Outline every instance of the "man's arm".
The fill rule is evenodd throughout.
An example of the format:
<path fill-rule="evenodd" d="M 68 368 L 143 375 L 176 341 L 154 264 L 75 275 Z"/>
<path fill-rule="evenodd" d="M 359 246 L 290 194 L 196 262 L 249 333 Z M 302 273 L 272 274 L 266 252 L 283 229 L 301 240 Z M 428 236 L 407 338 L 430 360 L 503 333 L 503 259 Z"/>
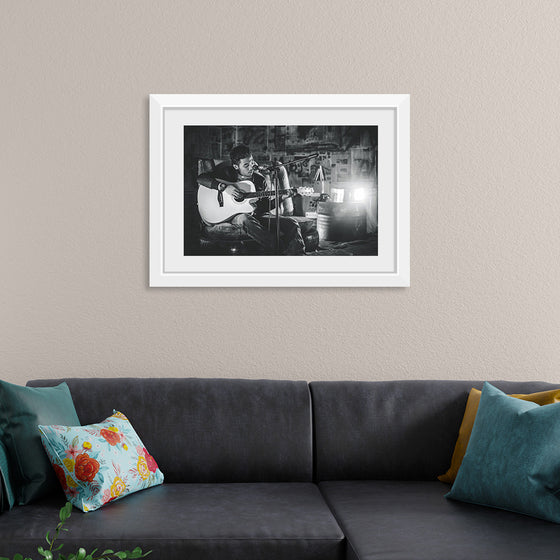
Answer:
<path fill-rule="evenodd" d="M 197 180 L 199 184 L 210 189 L 216 190 L 220 192 L 226 192 L 232 196 L 236 199 L 240 200 L 243 194 L 243 192 L 233 183 L 213 177 L 211 173 L 204 173 L 198 176 Z"/>
<path fill-rule="evenodd" d="M 219 185 L 221 181 L 215 178 L 211 173 L 207 172 L 198 176 L 197 180 L 199 184 L 211 189 L 216 189 L 217 191 Z"/>
<path fill-rule="evenodd" d="M 294 209 L 293 203 L 291 195 L 283 195 L 281 201 L 281 207 L 282 215 L 293 215 Z M 289 177 L 286 169 L 283 165 L 278 168 L 279 185 L 281 190 L 286 190 L 290 189 Z"/>

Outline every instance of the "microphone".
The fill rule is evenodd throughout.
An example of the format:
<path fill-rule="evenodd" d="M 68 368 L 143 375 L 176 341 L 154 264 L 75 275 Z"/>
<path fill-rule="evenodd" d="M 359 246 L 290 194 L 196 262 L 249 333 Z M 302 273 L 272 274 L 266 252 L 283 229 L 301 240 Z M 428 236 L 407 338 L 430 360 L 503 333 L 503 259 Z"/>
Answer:
<path fill-rule="evenodd" d="M 262 173 L 270 173 L 271 168 L 266 166 L 257 165 L 255 161 L 255 165 L 253 167 L 253 171 L 258 171 Z"/>

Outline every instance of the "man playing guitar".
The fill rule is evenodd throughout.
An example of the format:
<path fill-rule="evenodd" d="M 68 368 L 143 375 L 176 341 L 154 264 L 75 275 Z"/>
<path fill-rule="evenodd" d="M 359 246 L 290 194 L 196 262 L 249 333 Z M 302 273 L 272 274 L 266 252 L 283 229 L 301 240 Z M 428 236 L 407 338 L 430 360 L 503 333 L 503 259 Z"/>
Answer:
<path fill-rule="evenodd" d="M 203 188 L 216 190 L 216 203 L 218 207 L 224 205 L 224 192 L 238 202 L 242 200 L 248 193 L 235 184 L 244 181 L 252 181 L 257 192 L 267 190 L 267 182 L 266 177 L 257 171 L 257 165 L 248 146 L 241 144 L 234 147 L 230 153 L 231 164 L 220 164 L 213 171 L 199 175 L 198 182 Z M 242 210 L 238 213 L 223 220 L 241 228 L 264 249 L 266 254 L 275 254 L 276 244 L 276 221 L 275 217 L 264 218 L 263 215 L 274 208 L 274 202 L 268 198 L 261 198 L 253 204 L 254 210 Z M 305 254 L 304 242 L 298 222 L 289 216 L 293 211 L 293 204 L 289 194 L 281 197 L 280 215 L 281 247 L 283 254 L 292 255 L 301 255 Z M 289 190 L 289 180 L 287 170 L 282 166 L 278 166 L 277 171 L 281 190 Z M 210 227 L 215 226 L 217 222 L 205 220 L 203 213 L 199 207 L 202 219 Z"/>

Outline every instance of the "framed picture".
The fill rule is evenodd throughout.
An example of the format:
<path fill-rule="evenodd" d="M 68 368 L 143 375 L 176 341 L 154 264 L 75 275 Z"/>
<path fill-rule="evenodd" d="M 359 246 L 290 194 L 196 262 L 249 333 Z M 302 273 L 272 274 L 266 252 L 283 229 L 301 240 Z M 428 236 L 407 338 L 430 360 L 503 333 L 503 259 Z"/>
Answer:
<path fill-rule="evenodd" d="M 286 286 L 403 287 L 410 286 L 410 95 L 152 95 L 150 104 L 150 287 Z"/>

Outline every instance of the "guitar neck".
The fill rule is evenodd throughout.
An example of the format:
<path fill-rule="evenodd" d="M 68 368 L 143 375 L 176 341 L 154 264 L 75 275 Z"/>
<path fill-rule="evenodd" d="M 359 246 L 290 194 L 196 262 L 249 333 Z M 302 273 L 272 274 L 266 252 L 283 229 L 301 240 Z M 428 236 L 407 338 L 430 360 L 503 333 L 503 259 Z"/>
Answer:
<path fill-rule="evenodd" d="M 276 192 L 275 190 L 271 190 L 267 191 L 262 191 L 248 192 L 243 195 L 243 199 L 254 198 L 264 198 L 274 196 Z M 279 195 L 287 194 L 293 191 L 290 189 L 277 190 Z"/>

